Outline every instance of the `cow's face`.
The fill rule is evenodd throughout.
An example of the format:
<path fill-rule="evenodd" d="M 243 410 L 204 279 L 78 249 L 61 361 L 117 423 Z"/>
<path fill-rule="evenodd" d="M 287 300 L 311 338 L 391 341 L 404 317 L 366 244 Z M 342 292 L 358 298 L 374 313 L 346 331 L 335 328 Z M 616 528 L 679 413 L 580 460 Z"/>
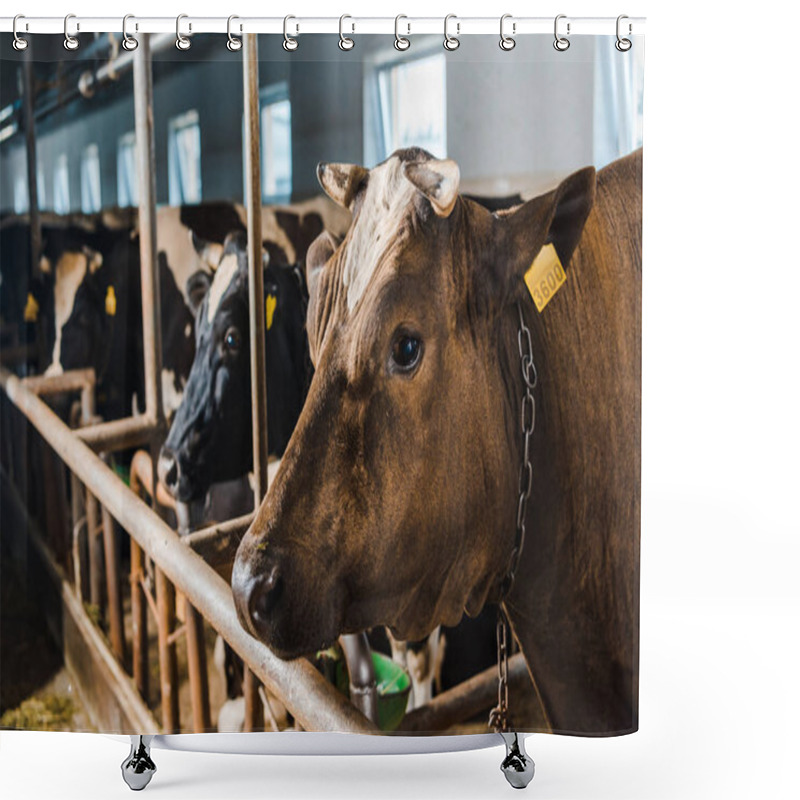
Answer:
<path fill-rule="evenodd" d="M 214 271 L 213 280 L 207 272 L 197 272 L 189 281 L 187 291 L 195 317 L 196 352 L 184 393 L 159 459 L 159 477 L 170 493 L 182 502 L 203 498 L 212 483 L 242 477 L 252 468 L 250 329 L 248 304 L 247 244 L 245 234 L 232 234 L 223 246 L 207 244 L 192 236 L 197 252 Z M 304 331 L 302 286 L 291 268 L 268 266 L 269 256 L 263 253 L 264 269 L 267 385 L 269 408 L 268 446 L 271 453 L 282 454 L 300 411 L 306 384 L 307 346 Z"/>
<path fill-rule="evenodd" d="M 384 623 L 400 639 L 421 639 L 438 624 L 457 624 L 464 609 L 476 614 L 501 580 L 513 545 L 518 463 L 518 369 L 499 356 L 501 336 L 512 339 L 516 353 L 515 329 L 508 329 L 521 275 L 548 237 L 559 199 L 552 195 L 509 215 L 496 215 L 458 196 L 459 170 L 453 161 L 436 161 L 421 150 L 401 151 L 373 170 L 339 165 L 320 166 L 320 180 L 329 195 L 353 210 L 353 224 L 341 244 L 324 235 L 309 251 L 307 267 L 311 296 L 307 320 L 315 373 L 307 401 L 275 481 L 239 549 L 233 575 L 234 594 L 242 623 L 283 657 L 293 657 L 326 645 L 339 635 Z M 590 195 L 588 171 L 568 195 Z M 581 226 L 588 210 L 587 202 L 575 202 Z"/>

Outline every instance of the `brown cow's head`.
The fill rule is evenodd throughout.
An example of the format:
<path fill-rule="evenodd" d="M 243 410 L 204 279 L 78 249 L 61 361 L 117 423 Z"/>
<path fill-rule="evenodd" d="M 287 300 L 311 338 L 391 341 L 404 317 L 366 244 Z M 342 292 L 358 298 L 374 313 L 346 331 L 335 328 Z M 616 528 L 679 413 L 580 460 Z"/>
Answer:
<path fill-rule="evenodd" d="M 522 275 L 545 242 L 553 241 L 565 265 L 578 240 L 593 199 L 594 170 L 577 172 L 553 191 L 510 212 L 494 214 L 459 195 L 459 168 L 452 160 L 436 160 L 420 149 L 400 151 L 373 169 L 335 164 L 319 165 L 318 176 L 327 194 L 353 212 L 353 222 L 342 243 L 323 233 L 309 250 L 306 267 L 311 294 L 307 323 L 312 358 L 316 368 L 309 395 L 276 479 L 238 551 L 233 578 L 234 595 L 242 624 L 284 658 L 295 657 L 326 645 L 340 635 L 384 623 L 400 639 L 421 639 L 439 623 L 456 624 L 464 611 L 476 614 L 501 581 L 513 543 L 519 457 L 517 405 L 521 391 L 518 365 L 501 356 L 509 340 L 516 355 L 516 299 L 522 295 Z"/>

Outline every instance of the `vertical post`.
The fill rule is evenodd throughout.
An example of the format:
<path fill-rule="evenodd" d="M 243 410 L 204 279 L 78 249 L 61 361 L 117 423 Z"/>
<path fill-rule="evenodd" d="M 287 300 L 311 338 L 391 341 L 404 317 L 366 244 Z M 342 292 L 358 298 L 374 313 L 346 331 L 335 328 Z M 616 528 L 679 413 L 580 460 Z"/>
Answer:
<path fill-rule="evenodd" d="M 124 664 L 126 653 L 124 629 L 123 602 L 121 588 L 119 580 L 119 557 L 113 519 L 105 507 L 102 507 L 102 520 L 106 581 L 108 601 L 109 626 L 112 649 L 118 660 Z"/>
<path fill-rule="evenodd" d="M 131 536 L 131 572 L 130 576 L 131 586 L 132 643 L 133 653 L 133 673 L 134 681 L 141 696 L 147 703 L 149 692 L 148 640 L 147 635 L 147 607 L 142 582 L 144 577 L 143 562 L 143 551 L 135 540 Z"/>
<path fill-rule="evenodd" d="M 30 276 L 39 276 L 41 248 L 41 222 L 38 192 L 35 117 L 34 115 L 35 91 L 32 57 L 32 48 L 28 47 L 24 55 L 22 70 L 22 95 L 26 150 L 30 230 L 30 249 L 31 267 Z M 40 370 L 44 368 L 46 355 L 46 346 L 43 326 L 44 320 L 41 315 L 36 323 L 36 347 Z"/>
<path fill-rule="evenodd" d="M 268 489 L 267 464 L 268 458 L 265 347 L 265 316 L 263 282 L 261 216 L 260 114 L 258 42 L 256 34 L 245 34 L 243 38 L 244 144 L 246 163 L 245 199 L 247 219 L 251 375 L 253 462 L 255 485 L 255 505 L 257 510 Z M 245 664 L 244 671 L 245 721 L 243 730 L 251 731 L 263 727 L 263 712 L 258 694 L 258 681 Z"/>
<path fill-rule="evenodd" d="M 207 662 L 205 647 L 204 622 L 202 616 L 187 600 L 185 607 L 185 619 L 187 639 L 187 655 L 192 707 L 194 732 L 199 733 L 207 732 L 211 727 Z"/>
<path fill-rule="evenodd" d="M 176 644 L 170 637 L 175 628 L 175 588 L 160 568 L 156 567 L 156 601 L 158 612 L 158 638 L 162 716 L 162 726 L 165 733 L 180 733 L 179 692 Z"/>
<path fill-rule="evenodd" d="M 139 219 L 142 314 L 146 413 L 157 421 L 159 430 L 163 425 L 162 388 L 161 380 L 162 364 L 161 326 L 156 233 L 156 175 L 154 149 L 152 65 L 149 34 L 139 35 L 139 46 L 135 52 L 133 73 L 134 83 L 136 158 L 139 204 Z"/>

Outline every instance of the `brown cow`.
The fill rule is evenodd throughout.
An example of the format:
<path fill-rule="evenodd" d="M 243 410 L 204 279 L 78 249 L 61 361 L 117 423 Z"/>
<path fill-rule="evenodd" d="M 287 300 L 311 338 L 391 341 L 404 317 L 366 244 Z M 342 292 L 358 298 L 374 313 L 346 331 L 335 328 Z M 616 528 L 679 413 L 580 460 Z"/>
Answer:
<path fill-rule="evenodd" d="M 399 639 L 416 639 L 498 600 L 514 543 L 521 452 L 520 409 L 524 388 L 517 343 L 519 302 L 531 331 L 538 376 L 533 457 L 534 485 L 526 516 L 527 537 L 514 586 L 503 604 L 531 672 L 534 695 L 527 718 L 513 718 L 516 729 L 604 735 L 634 731 L 638 724 L 638 562 L 640 475 L 640 415 L 641 151 L 616 162 L 597 174 L 589 167 L 570 176 L 555 189 L 508 212 L 491 213 L 458 194 L 459 172 L 454 161 L 437 161 L 422 150 L 404 150 L 371 170 L 343 165 L 320 166 L 320 181 L 330 196 L 353 211 L 353 223 L 341 244 L 326 234 L 309 250 L 311 297 L 307 328 L 316 371 L 307 401 L 276 478 L 238 552 L 233 577 L 234 596 L 243 625 L 285 659 L 325 646 L 339 635 L 384 623 Z M 521 279 L 546 242 L 553 244 L 569 277 L 540 315 Z"/>

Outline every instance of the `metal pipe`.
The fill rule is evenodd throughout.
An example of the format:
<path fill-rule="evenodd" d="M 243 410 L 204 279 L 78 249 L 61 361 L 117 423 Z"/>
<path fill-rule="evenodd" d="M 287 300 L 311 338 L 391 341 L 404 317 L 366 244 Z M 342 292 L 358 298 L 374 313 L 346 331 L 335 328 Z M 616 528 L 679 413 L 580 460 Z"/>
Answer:
<path fill-rule="evenodd" d="M 142 312 L 142 327 L 145 381 L 145 406 L 147 416 L 155 420 L 160 429 L 164 424 L 161 381 L 162 359 L 161 325 L 156 232 L 156 179 L 153 110 L 153 95 L 150 39 L 148 35 L 141 35 L 134 57 L 134 100 L 137 174 L 139 198 L 139 223 Z"/>
<path fill-rule="evenodd" d="M 399 732 L 417 732 L 441 730 L 470 718 L 491 706 L 497 700 L 497 667 L 493 666 L 437 696 L 427 704 L 408 713 L 402 721 L 398 729 Z M 512 691 L 526 685 L 530 687 L 530 676 L 523 655 L 519 653 L 509 659 L 509 687 Z"/>
<path fill-rule="evenodd" d="M 317 672 L 307 660 L 282 661 L 266 647 L 244 631 L 239 623 L 229 586 L 161 520 L 155 512 L 129 490 L 118 476 L 101 461 L 41 399 L 24 387 L 18 378 L 0 367 L 0 385 L 11 401 L 27 418 L 79 479 L 90 487 L 112 515 L 216 630 L 245 661 L 268 690 L 282 702 L 304 728 L 309 730 L 374 733 L 379 731 Z"/>
<path fill-rule="evenodd" d="M 183 543 L 191 548 L 213 567 L 232 564 L 240 541 L 253 520 L 254 514 L 248 514 L 216 525 L 209 526 L 187 535 L 182 538 Z"/>
<path fill-rule="evenodd" d="M 119 661 L 124 664 L 126 659 L 126 647 L 124 631 L 124 621 L 123 602 L 119 577 L 119 556 L 113 520 L 106 509 L 102 507 L 102 523 L 105 564 L 105 573 L 108 602 L 109 624 L 109 630 L 112 649 Z"/>
<path fill-rule="evenodd" d="M 130 573 L 131 595 L 132 639 L 133 661 L 133 678 L 141 696 L 147 703 L 149 692 L 149 653 L 147 627 L 147 605 L 142 584 L 144 577 L 144 564 L 143 551 L 132 536 L 131 541 L 131 569 Z"/>
<path fill-rule="evenodd" d="M 156 585 L 156 600 L 158 615 L 157 623 L 162 719 L 162 726 L 165 733 L 180 733 L 179 689 L 176 644 L 172 637 L 176 622 L 175 605 L 176 599 L 174 586 L 160 568 L 156 567 L 155 573 Z"/>
<path fill-rule="evenodd" d="M 187 657 L 193 717 L 193 725 L 195 733 L 205 733 L 211 728 L 207 660 L 205 646 L 205 635 L 203 618 L 187 600 L 185 604 L 185 621 L 187 640 Z"/>
<path fill-rule="evenodd" d="M 243 671 L 243 694 L 245 702 L 245 712 L 243 726 L 243 732 L 247 733 L 261 731 L 264 726 L 264 711 L 259 692 L 259 686 L 258 681 L 252 670 L 245 663 Z"/>
<path fill-rule="evenodd" d="M 366 633 L 342 635 L 339 640 L 343 650 L 348 670 L 351 702 L 369 719 L 377 724 L 378 719 L 377 702 L 377 684 L 370 646 Z"/>
<path fill-rule="evenodd" d="M 75 431 L 75 435 L 88 446 L 97 451 L 112 452 L 137 447 L 148 443 L 152 438 L 159 424 L 156 419 L 149 416 L 133 417 L 95 424 Z"/>
<path fill-rule="evenodd" d="M 268 460 L 266 375 L 265 356 L 265 321 L 264 304 L 261 221 L 260 109 L 259 97 L 258 52 L 257 35 L 248 34 L 243 37 L 244 108 L 245 112 L 244 137 L 246 189 L 245 196 L 247 215 L 250 341 L 253 455 L 255 508 L 259 507 L 268 490 L 267 464 Z"/>

